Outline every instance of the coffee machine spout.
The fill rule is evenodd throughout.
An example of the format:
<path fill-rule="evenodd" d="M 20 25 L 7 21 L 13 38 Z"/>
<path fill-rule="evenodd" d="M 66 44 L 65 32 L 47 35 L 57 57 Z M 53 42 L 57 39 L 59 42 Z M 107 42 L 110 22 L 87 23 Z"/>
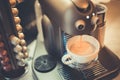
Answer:
<path fill-rule="evenodd" d="M 73 3 L 79 8 L 83 9 L 87 9 L 89 5 L 89 0 L 72 0 Z"/>

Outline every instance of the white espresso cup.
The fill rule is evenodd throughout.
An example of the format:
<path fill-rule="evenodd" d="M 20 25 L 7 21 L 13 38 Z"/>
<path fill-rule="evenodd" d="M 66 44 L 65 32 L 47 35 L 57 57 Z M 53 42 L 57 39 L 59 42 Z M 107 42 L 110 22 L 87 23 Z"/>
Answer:
<path fill-rule="evenodd" d="M 84 69 L 88 67 L 90 65 L 97 60 L 99 51 L 100 45 L 97 39 L 89 35 L 78 35 L 76 36 L 75 36 L 69 39 L 68 40 L 66 44 L 66 48 L 67 52 L 62 58 L 62 62 L 66 65 L 67 65 L 72 68 L 79 69 Z"/>

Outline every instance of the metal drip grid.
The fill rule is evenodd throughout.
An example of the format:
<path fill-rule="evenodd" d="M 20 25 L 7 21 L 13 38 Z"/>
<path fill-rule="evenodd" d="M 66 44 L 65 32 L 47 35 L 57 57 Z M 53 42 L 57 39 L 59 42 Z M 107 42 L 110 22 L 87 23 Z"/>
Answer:
<path fill-rule="evenodd" d="M 104 68 L 100 62 L 98 60 L 95 65 L 92 67 L 88 69 L 84 70 L 79 70 L 77 73 L 79 76 L 80 74 L 79 79 L 74 79 L 77 80 L 93 80 L 99 76 L 105 74 L 108 70 Z M 62 67 L 58 69 L 58 71 L 60 75 L 63 79 L 64 80 L 75 80 L 71 78 L 74 78 L 73 74 L 76 74 L 72 72 L 72 70 L 67 67 L 68 68 L 64 67 Z"/>

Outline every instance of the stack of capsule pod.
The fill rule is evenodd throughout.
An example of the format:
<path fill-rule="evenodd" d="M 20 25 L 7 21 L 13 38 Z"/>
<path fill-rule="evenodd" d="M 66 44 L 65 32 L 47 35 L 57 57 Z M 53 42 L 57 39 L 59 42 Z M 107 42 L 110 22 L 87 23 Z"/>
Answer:
<path fill-rule="evenodd" d="M 18 60 L 17 64 L 20 66 L 24 66 L 26 62 L 25 61 L 26 58 L 28 58 L 27 48 L 26 45 L 26 41 L 24 39 L 24 35 L 22 31 L 22 26 L 20 24 L 21 20 L 18 16 L 18 12 L 19 13 L 17 8 L 15 8 L 16 3 L 18 3 L 22 1 L 23 0 L 16 0 L 18 1 L 14 0 L 9 0 L 9 1 L 11 5 L 11 9 L 14 17 L 14 21 L 16 26 L 17 34 L 19 36 L 11 35 L 10 38 L 11 42 L 14 46 L 14 52 L 17 54 L 15 55 L 17 60 Z"/>
<path fill-rule="evenodd" d="M 5 46 L 2 35 L 0 32 L 0 55 L 1 63 L 2 65 L 4 70 L 6 71 L 10 71 L 12 67 L 10 63 L 10 59 L 8 57 L 8 53 L 5 47 Z"/>
<path fill-rule="evenodd" d="M 24 38 L 25 37 L 22 31 L 22 26 L 20 24 L 21 20 L 18 16 L 19 11 L 18 10 L 16 7 L 16 3 L 17 4 L 23 1 L 24 0 L 1 0 L 0 3 L 0 29 L 1 27 L 0 32 L 0 63 L 2 67 L 2 72 L 5 77 L 7 77 L 12 78 L 17 77 L 25 73 L 25 68 L 27 64 L 28 53 L 27 50 L 26 42 Z"/>

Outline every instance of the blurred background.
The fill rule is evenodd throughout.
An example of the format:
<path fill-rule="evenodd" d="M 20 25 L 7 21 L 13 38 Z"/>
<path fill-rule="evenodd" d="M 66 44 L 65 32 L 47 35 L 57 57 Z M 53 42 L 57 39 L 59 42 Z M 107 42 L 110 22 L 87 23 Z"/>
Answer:
<path fill-rule="evenodd" d="M 106 5 L 108 8 L 108 10 L 106 14 L 106 30 L 105 37 L 105 41 L 104 41 L 107 46 L 118 56 L 119 56 L 120 59 L 120 46 L 119 48 L 120 44 L 120 9 L 119 11 L 120 5 L 120 0 L 111 0 L 111 2 L 106 4 Z"/>

